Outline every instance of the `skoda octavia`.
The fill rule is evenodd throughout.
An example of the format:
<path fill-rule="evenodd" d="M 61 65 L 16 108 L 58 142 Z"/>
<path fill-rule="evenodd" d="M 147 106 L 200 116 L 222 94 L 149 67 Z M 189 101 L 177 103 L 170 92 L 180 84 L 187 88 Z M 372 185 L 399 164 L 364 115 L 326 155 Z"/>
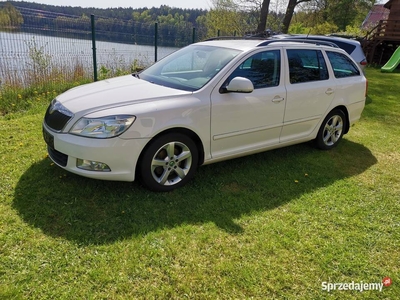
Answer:
<path fill-rule="evenodd" d="M 43 134 L 50 158 L 59 166 L 76 174 L 102 180 L 133 181 L 138 178 L 149 189 L 155 191 L 168 191 L 186 184 L 194 175 L 198 166 L 313 140 L 318 148 L 330 149 L 336 146 L 354 122 L 359 119 L 365 104 L 367 81 L 359 67 L 346 52 L 336 47 L 310 41 L 306 43 L 283 40 L 211 40 L 190 45 L 175 52 L 139 73 L 106 80 L 74 88 L 56 97 L 46 111 L 43 124 Z"/>

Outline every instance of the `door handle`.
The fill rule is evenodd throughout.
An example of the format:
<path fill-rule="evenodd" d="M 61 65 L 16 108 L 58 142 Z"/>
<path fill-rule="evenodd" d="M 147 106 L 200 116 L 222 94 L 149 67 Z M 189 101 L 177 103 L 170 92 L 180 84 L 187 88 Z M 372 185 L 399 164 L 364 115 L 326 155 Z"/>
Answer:
<path fill-rule="evenodd" d="M 284 98 L 279 96 L 275 96 L 272 100 L 272 102 L 277 103 L 284 101 Z"/>
<path fill-rule="evenodd" d="M 334 93 L 334 90 L 330 88 L 325 92 L 327 95 L 330 95 Z"/>

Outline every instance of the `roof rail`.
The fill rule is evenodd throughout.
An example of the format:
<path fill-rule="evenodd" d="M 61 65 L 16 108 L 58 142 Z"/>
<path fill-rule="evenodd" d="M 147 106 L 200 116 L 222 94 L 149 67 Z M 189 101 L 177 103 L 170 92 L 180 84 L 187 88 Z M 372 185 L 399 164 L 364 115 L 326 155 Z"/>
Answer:
<path fill-rule="evenodd" d="M 205 41 L 220 40 L 233 39 L 255 40 L 266 39 L 272 36 L 271 35 L 271 34 L 266 31 L 264 32 L 263 32 L 252 34 L 247 34 L 243 36 L 219 36 L 210 38 L 205 40 Z"/>
<path fill-rule="evenodd" d="M 281 42 L 291 42 L 302 43 L 318 45 L 328 46 L 336 48 L 340 48 L 334 42 L 324 41 L 319 40 L 307 39 L 286 38 L 284 39 L 268 39 L 258 45 L 259 47 L 268 45 L 272 43 Z"/>
<path fill-rule="evenodd" d="M 250 39 L 255 40 L 259 40 L 263 38 L 250 36 L 249 37 L 245 36 L 218 36 L 216 37 L 209 38 L 203 41 L 225 40 L 246 40 Z"/>
<path fill-rule="evenodd" d="M 257 46 L 259 47 L 268 45 L 272 43 L 276 43 L 279 42 L 283 43 L 287 42 L 306 43 L 310 44 L 328 46 L 336 48 L 339 48 L 334 42 L 324 41 L 312 39 L 299 39 L 293 38 L 277 39 L 265 38 L 254 36 L 217 36 L 219 37 L 215 37 L 207 39 L 204 41 L 225 40 L 264 40 Z"/>

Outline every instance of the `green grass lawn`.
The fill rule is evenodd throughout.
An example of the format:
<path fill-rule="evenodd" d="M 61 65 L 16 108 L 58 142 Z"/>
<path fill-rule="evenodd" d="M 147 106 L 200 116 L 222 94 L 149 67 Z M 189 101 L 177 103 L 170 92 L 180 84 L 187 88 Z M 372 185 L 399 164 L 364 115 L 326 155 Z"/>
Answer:
<path fill-rule="evenodd" d="M 373 68 L 367 70 L 369 94 L 362 118 L 349 132 L 338 147 L 331 151 L 316 150 L 308 143 L 202 167 L 193 181 L 183 188 L 167 193 L 150 193 L 135 183 L 105 182 L 83 178 L 65 172 L 48 160 L 41 134 L 41 123 L 47 104 L 40 100 L 26 111 L 0 116 L 0 190 L 0 299 L 286 299 L 397 299 L 400 294 L 400 86 L 400 73 L 384 74 Z M 328 291 L 322 289 L 322 283 L 380 283 L 386 277 L 390 277 L 394 283 L 380 291 Z"/>

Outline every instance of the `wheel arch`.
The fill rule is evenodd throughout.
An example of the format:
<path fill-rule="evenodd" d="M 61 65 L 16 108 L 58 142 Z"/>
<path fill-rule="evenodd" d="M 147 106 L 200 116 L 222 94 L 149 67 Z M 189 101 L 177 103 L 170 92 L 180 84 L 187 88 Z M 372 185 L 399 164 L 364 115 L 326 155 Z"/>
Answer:
<path fill-rule="evenodd" d="M 330 110 L 330 112 L 328 114 L 335 110 L 339 109 L 340 110 L 345 114 L 346 120 L 346 125 L 344 129 L 344 134 L 347 134 L 349 131 L 350 127 L 350 123 L 349 114 L 347 109 L 346 106 L 342 105 L 340 105 Z"/>
<path fill-rule="evenodd" d="M 181 127 L 178 127 L 174 128 L 170 128 L 159 133 L 152 138 L 146 145 L 142 150 L 138 159 L 139 162 L 141 160 L 143 155 L 146 151 L 153 141 L 162 136 L 172 133 L 180 133 L 187 136 L 192 139 L 194 143 L 195 143 L 198 150 L 198 164 L 199 166 L 203 164 L 204 160 L 204 147 L 202 142 L 199 136 L 193 131 L 189 129 Z M 139 168 L 137 167 L 136 168 L 136 172 L 137 172 Z M 138 162 L 137 165 L 138 166 Z"/>

